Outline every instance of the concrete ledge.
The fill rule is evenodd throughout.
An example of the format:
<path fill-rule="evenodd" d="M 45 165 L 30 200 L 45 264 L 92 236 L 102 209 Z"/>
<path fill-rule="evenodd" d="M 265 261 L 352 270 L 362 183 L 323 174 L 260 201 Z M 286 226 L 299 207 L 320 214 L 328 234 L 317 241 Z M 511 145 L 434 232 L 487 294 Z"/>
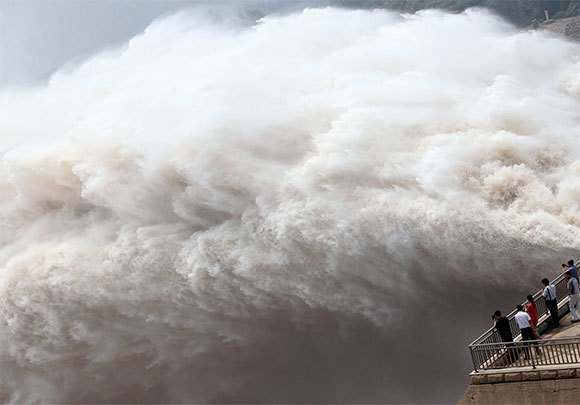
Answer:
<path fill-rule="evenodd" d="M 566 369 L 564 370 L 558 370 L 558 378 L 569 378 L 580 377 L 580 369 L 575 369 L 577 370 L 571 369 Z"/>
<path fill-rule="evenodd" d="M 557 379 L 534 381 L 508 382 L 493 384 L 470 385 L 464 395 L 459 401 L 459 404 L 468 404 L 479 405 L 500 404 L 505 405 L 509 404 L 518 405 L 557 404 L 577 404 L 580 397 L 580 378 L 566 378 L 564 379 Z"/>
<path fill-rule="evenodd" d="M 530 371 L 528 372 L 523 372 L 521 373 L 524 381 L 531 381 L 538 380 L 540 379 L 540 375 L 539 371 Z"/>
<path fill-rule="evenodd" d="M 504 376 L 504 381 L 507 382 L 516 382 L 523 381 L 523 377 L 522 374 L 524 373 L 505 373 Z"/>
<path fill-rule="evenodd" d="M 473 375 L 470 377 L 471 383 L 472 384 L 486 384 L 487 382 L 487 376 L 485 375 Z"/>
<path fill-rule="evenodd" d="M 491 374 L 487 375 L 487 383 L 489 384 L 500 383 L 504 381 L 504 373 L 500 374 Z"/>
<path fill-rule="evenodd" d="M 575 368 L 557 368 L 534 370 L 499 370 L 495 371 L 487 370 L 485 372 L 475 373 L 471 373 L 470 378 L 470 385 L 492 384 L 528 381 L 550 380 L 576 378 L 580 378 L 580 368 L 573 367 Z"/>
<path fill-rule="evenodd" d="M 540 371 L 540 379 L 544 380 L 549 379 L 557 379 L 558 377 L 558 371 L 556 370 L 543 370 L 545 371 Z"/>

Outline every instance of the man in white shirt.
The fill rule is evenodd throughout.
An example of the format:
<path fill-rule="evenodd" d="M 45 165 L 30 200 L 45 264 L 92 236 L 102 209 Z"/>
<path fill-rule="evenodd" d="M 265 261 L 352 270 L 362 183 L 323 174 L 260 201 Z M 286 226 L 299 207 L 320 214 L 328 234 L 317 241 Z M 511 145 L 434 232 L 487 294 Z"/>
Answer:
<path fill-rule="evenodd" d="M 522 335 L 522 340 L 526 341 L 529 340 L 536 340 L 531 323 L 531 319 L 528 313 L 524 311 L 523 305 L 517 305 L 517 312 L 515 316 L 516 323 L 517 323 Z M 540 350 L 537 343 L 534 343 L 537 354 L 540 354 Z M 525 355 L 526 360 L 528 356 L 528 349 L 526 349 Z"/>
<path fill-rule="evenodd" d="M 549 311 L 551 315 L 552 321 L 554 327 L 559 327 L 559 320 L 557 303 L 556 290 L 555 286 L 549 282 L 548 278 L 544 278 L 542 281 L 543 287 L 542 295 L 544 296 L 546 302 L 546 306 Z"/>
<path fill-rule="evenodd" d="M 572 273 L 569 271 L 565 273 L 565 277 L 568 283 L 568 291 L 570 296 L 569 305 L 570 310 L 572 317 L 571 323 L 575 323 L 580 321 L 580 290 L 579 286 L 578 281 L 575 277 L 572 277 Z"/>

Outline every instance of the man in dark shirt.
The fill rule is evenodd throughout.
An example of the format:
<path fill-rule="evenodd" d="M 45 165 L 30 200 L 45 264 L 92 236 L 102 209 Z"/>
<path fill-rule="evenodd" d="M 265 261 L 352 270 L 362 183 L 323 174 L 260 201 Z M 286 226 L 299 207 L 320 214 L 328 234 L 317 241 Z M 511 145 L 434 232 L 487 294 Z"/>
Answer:
<path fill-rule="evenodd" d="M 501 312 L 499 310 L 494 313 L 494 326 L 498 331 L 503 342 L 513 342 L 513 338 L 510 327 L 509 321 L 506 317 L 502 317 Z"/>
<path fill-rule="evenodd" d="M 498 332 L 502 341 L 506 343 L 506 348 L 508 351 L 507 359 L 507 363 L 510 363 L 518 359 L 519 356 L 517 351 L 514 346 L 512 334 L 509 321 L 506 317 L 502 317 L 501 311 L 497 310 L 494 314 L 494 325 Z"/>

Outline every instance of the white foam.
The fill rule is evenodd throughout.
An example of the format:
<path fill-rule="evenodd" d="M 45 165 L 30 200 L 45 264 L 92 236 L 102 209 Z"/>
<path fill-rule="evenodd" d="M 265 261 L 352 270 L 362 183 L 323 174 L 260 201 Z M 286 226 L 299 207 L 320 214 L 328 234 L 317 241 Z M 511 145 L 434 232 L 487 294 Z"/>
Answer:
<path fill-rule="evenodd" d="M 280 354 L 282 337 L 320 323 L 317 310 L 331 313 L 348 325 L 350 317 L 364 317 L 381 330 L 395 330 L 418 298 L 434 296 L 427 287 L 455 279 L 454 294 L 471 299 L 500 280 L 511 288 L 523 281 L 506 266 L 514 259 L 529 264 L 555 258 L 555 252 L 580 252 L 580 46 L 537 33 L 519 32 L 486 12 L 472 10 L 456 16 L 430 11 L 403 17 L 383 11 L 349 11 L 325 8 L 282 17 L 268 16 L 251 28 L 204 22 L 196 14 L 182 13 L 156 22 L 126 45 L 55 74 L 46 87 L 0 94 L 1 206 L 0 292 L 4 398 L 12 402 L 70 402 L 88 400 L 194 402 L 236 398 L 285 401 L 283 371 L 261 376 L 264 352 Z M 281 391 L 250 396 L 247 382 L 262 378 Z M 309 379 L 333 379 L 323 370 Z M 446 304 L 436 299 L 430 305 L 436 311 Z M 399 368 L 385 359 L 385 369 Z M 482 290 L 467 290 L 478 282 Z M 412 331 L 423 324 L 408 323 Z M 471 317 L 465 310 L 458 319 Z"/>

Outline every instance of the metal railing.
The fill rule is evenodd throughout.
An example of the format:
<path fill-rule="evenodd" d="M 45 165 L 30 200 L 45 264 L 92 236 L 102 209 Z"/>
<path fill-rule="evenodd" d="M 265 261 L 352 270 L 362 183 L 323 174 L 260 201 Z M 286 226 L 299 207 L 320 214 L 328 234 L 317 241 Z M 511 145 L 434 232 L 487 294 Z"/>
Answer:
<path fill-rule="evenodd" d="M 490 343 L 477 345 L 472 348 L 472 354 L 477 361 L 482 369 L 491 369 L 521 367 L 531 366 L 533 369 L 537 366 L 550 365 L 558 365 L 580 363 L 580 337 L 573 337 L 569 338 L 561 338 L 527 341 L 522 341 L 510 343 Z"/>
<path fill-rule="evenodd" d="M 496 328 L 492 327 L 472 342 L 469 346 L 474 366 L 475 372 L 480 368 L 488 368 L 493 361 L 497 360 L 499 348 L 505 349 L 506 345 L 502 340 Z M 567 281 L 562 273 L 553 280 L 551 284 L 555 285 L 556 289 L 556 299 L 559 305 L 564 300 L 568 300 Z M 532 296 L 537 307 L 538 318 L 540 318 L 548 312 L 545 300 L 542 295 L 541 289 Z M 521 339 L 521 332 L 515 320 L 516 309 L 507 315 L 511 332 L 515 340 Z M 521 304 L 525 306 L 527 301 Z M 495 351 L 491 349 L 495 345 Z"/>

